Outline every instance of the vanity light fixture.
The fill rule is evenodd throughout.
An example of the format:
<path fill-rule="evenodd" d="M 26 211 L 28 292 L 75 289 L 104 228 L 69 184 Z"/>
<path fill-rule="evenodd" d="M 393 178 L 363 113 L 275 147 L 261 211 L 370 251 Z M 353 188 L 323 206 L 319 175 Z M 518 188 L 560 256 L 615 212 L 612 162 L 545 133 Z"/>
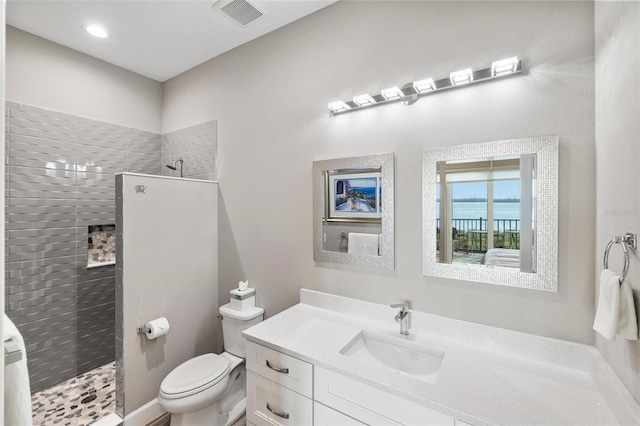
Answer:
<path fill-rule="evenodd" d="M 328 104 L 328 107 L 332 112 L 334 114 L 347 111 L 352 108 L 348 104 L 342 101 L 336 101 Z"/>
<path fill-rule="evenodd" d="M 83 26 L 83 27 L 87 32 L 95 37 L 100 38 L 107 38 L 109 37 L 109 33 L 102 27 L 97 25 L 92 25 L 88 24 Z"/>
<path fill-rule="evenodd" d="M 357 105 L 361 107 L 375 104 L 376 102 L 371 96 L 367 94 L 362 94 L 364 95 L 360 95 L 353 98 L 353 102 Z"/>
<path fill-rule="evenodd" d="M 466 69 L 450 73 L 450 81 L 453 86 L 461 85 L 471 83 L 473 80 L 473 72 L 471 68 Z"/>
<path fill-rule="evenodd" d="M 431 78 L 413 82 L 413 87 L 415 91 L 419 94 L 421 94 L 429 92 L 436 90 L 436 86 L 434 80 Z"/>
<path fill-rule="evenodd" d="M 388 101 L 395 100 L 399 99 L 405 96 L 403 91 L 397 86 L 382 90 L 381 95 L 384 99 Z"/>
<path fill-rule="evenodd" d="M 498 76 L 506 74 L 510 74 L 516 72 L 519 62 L 517 56 L 510 58 L 492 62 L 491 73 L 492 76 Z"/>
<path fill-rule="evenodd" d="M 354 97 L 352 101 L 335 101 L 327 104 L 332 116 L 347 112 L 386 104 L 401 101 L 406 105 L 411 105 L 421 97 L 445 90 L 494 80 L 520 74 L 522 70 L 522 61 L 515 56 L 510 58 L 492 62 L 492 67 L 474 71 L 470 68 L 450 73 L 448 78 L 436 80 L 430 78 L 408 83 L 401 87 L 397 86 L 382 90 L 380 94 L 365 94 Z"/>

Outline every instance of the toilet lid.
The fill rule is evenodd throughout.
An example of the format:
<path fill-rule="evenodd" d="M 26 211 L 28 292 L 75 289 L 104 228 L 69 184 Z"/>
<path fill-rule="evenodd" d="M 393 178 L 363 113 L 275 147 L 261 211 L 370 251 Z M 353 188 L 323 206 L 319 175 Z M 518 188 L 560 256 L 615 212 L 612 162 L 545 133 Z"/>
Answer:
<path fill-rule="evenodd" d="M 183 363 L 170 372 L 161 383 L 161 392 L 168 396 L 174 396 L 196 393 L 215 384 L 228 373 L 230 366 L 228 359 L 222 356 L 210 353 L 199 356 L 189 360 Z"/>

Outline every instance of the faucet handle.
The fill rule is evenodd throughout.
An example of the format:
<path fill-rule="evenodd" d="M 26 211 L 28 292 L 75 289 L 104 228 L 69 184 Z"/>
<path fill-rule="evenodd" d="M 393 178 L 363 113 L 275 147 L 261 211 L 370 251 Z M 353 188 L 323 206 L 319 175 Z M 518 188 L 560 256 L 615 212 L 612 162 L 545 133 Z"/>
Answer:
<path fill-rule="evenodd" d="M 408 310 L 409 307 L 407 303 L 401 302 L 400 303 L 392 304 L 389 306 L 392 308 L 400 308 L 404 311 Z"/>

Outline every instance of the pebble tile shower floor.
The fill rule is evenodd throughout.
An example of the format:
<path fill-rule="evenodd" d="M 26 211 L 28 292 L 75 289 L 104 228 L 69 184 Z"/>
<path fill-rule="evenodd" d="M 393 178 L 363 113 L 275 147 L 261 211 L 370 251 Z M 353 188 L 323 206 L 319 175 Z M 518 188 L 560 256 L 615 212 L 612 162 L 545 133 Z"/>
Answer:
<path fill-rule="evenodd" d="M 87 426 L 108 415 L 115 412 L 115 363 L 113 362 L 88 372 L 55 386 L 36 393 L 32 397 L 33 426 L 49 426 L 53 425 L 66 426 Z"/>

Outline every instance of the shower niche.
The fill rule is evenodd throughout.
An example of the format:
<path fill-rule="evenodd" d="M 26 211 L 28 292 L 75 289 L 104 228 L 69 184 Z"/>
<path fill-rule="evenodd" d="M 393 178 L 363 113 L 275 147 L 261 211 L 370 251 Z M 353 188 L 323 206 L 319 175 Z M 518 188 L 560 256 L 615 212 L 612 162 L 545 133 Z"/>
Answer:
<path fill-rule="evenodd" d="M 115 224 L 108 224 L 106 225 L 92 225 L 88 226 L 87 255 L 87 268 L 91 268 L 96 267 L 115 264 L 116 258 L 116 239 Z"/>

